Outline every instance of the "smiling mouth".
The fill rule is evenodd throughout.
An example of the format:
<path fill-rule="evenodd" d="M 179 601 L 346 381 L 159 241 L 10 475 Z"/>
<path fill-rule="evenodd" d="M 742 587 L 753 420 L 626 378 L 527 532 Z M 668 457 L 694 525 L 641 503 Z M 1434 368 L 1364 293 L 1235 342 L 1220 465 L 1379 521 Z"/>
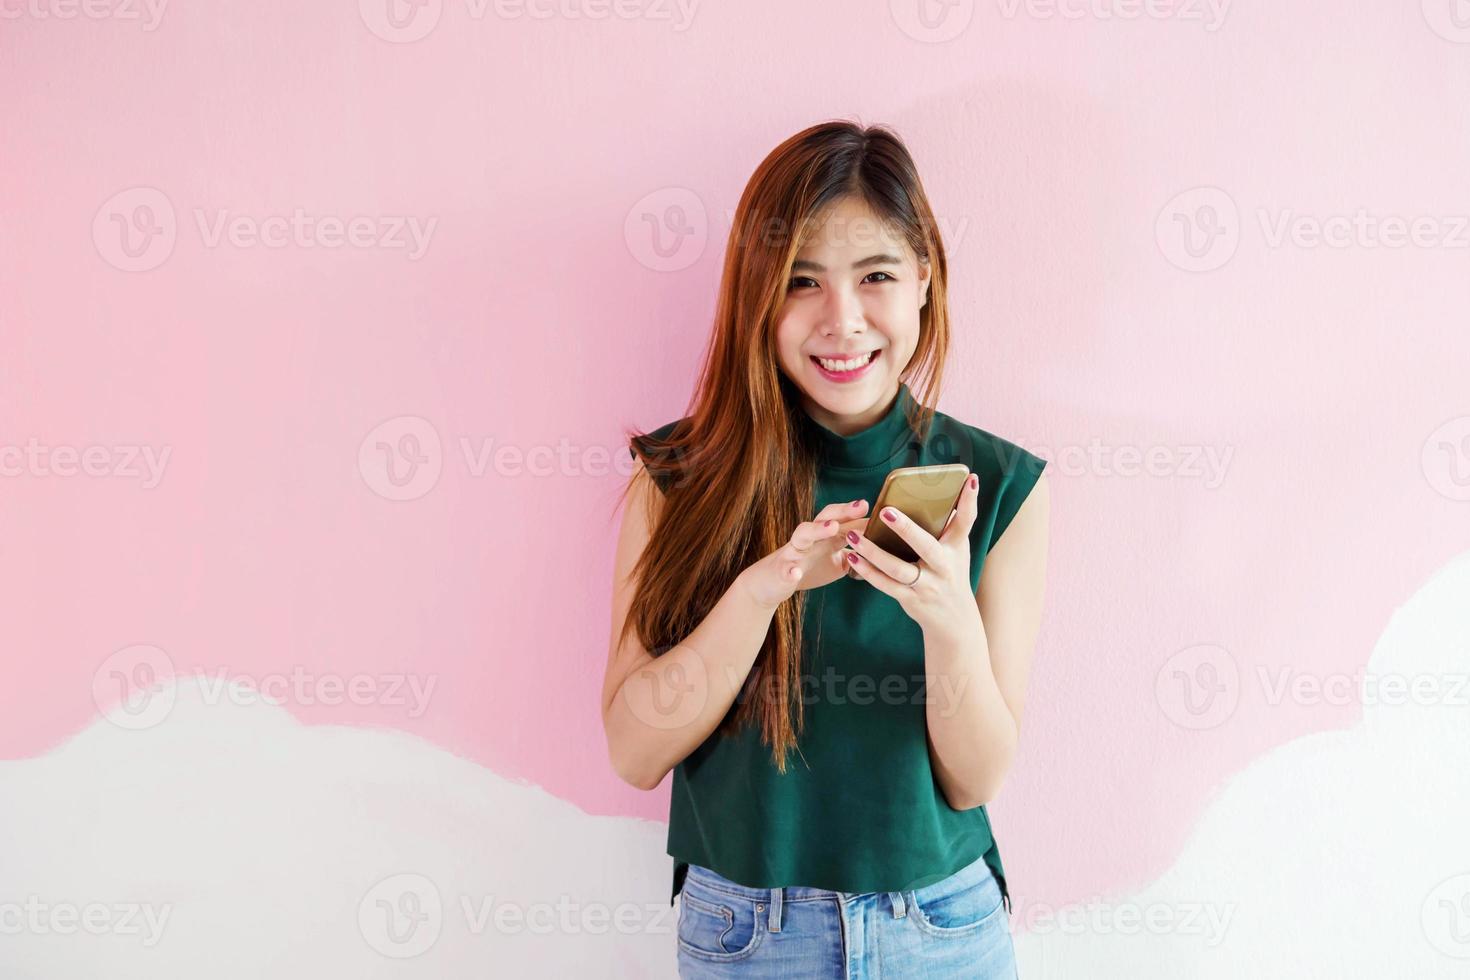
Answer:
<path fill-rule="evenodd" d="M 842 359 L 826 359 L 813 355 L 809 355 L 811 361 L 827 373 L 836 375 L 853 374 L 861 370 L 878 358 L 881 348 L 864 354 Z"/>

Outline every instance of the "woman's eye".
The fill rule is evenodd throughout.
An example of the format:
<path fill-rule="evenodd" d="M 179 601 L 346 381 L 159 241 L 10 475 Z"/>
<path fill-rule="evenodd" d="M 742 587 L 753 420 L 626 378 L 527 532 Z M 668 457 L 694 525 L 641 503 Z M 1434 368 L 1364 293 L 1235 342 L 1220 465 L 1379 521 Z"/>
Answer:
<path fill-rule="evenodd" d="M 792 290 L 800 288 L 806 288 L 801 284 L 806 283 L 814 286 L 817 284 L 809 277 L 794 277 L 788 281 L 788 289 Z M 879 271 L 870 274 L 865 278 L 865 282 L 871 280 L 873 276 L 882 276 L 886 278 L 876 281 L 896 281 L 895 277 L 886 272 Z"/>

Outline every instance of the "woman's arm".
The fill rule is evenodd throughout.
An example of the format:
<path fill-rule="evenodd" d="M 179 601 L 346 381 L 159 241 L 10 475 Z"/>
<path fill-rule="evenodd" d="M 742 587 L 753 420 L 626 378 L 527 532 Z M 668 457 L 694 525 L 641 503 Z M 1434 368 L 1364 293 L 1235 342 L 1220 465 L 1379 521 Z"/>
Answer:
<path fill-rule="evenodd" d="M 1048 545 L 1049 491 L 1044 473 L 985 559 L 976 595 L 976 616 L 958 628 L 924 633 L 928 699 L 926 713 L 931 761 L 945 798 L 955 810 L 970 809 L 993 801 L 1012 764 L 1016 751 L 1027 680 L 1041 617 Z"/>
<path fill-rule="evenodd" d="M 718 725 L 738 695 L 764 643 L 777 606 L 758 603 L 747 587 L 746 572 L 736 578 L 695 630 L 679 644 L 655 659 L 632 632 L 621 648 L 615 647 L 635 591 L 630 572 L 648 542 L 654 506 L 661 506 L 662 497 L 639 460 L 635 469 L 617 545 L 612 610 L 612 635 L 602 697 L 602 714 L 611 765 L 627 783 L 647 791 L 655 788 L 673 767 L 699 746 Z"/>

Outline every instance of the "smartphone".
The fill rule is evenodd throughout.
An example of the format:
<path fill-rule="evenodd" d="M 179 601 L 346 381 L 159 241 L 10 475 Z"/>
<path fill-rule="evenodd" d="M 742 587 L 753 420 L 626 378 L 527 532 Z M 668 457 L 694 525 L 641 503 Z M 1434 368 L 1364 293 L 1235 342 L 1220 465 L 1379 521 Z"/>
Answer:
<path fill-rule="evenodd" d="M 903 560 L 913 562 L 918 560 L 918 556 L 881 516 L 882 508 L 890 506 L 901 512 L 933 536 L 938 537 L 955 509 L 970 471 L 963 462 L 899 468 L 888 472 L 864 532 L 866 537 L 885 551 Z M 856 573 L 849 570 L 849 577 L 857 578 Z"/>

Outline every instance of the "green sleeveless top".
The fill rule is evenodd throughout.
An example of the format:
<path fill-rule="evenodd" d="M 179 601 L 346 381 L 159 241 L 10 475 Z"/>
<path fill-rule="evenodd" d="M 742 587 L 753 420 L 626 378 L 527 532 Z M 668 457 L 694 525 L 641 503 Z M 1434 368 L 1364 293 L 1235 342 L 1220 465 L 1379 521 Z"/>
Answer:
<path fill-rule="evenodd" d="M 731 737 L 714 733 L 674 768 L 667 850 L 674 860 L 671 906 L 691 862 L 702 865 L 733 881 L 757 888 L 804 886 L 855 893 L 919 889 L 947 877 L 983 856 L 998 880 L 1008 908 L 1011 899 L 986 807 L 958 811 L 949 806 L 932 770 L 927 744 L 923 636 L 920 628 L 895 601 L 866 583 L 845 576 L 807 595 L 802 658 L 804 728 L 780 775 L 755 723 Z M 1047 462 L 1007 440 L 938 412 L 922 445 L 904 413 L 913 396 L 902 383 L 896 400 L 881 421 L 849 437 L 835 433 L 802 412 L 801 417 L 819 450 L 814 514 L 830 503 L 866 499 L 871 510 L 888 471 L 901 466 L 962 462 L 980 476 L 978 514 L 971 532 L 971 592 L 976 591 L 986 553 L 1013 519 Z M 651 435 L 667 437 L 685 418 L 655 429 Z M 664 489 L 673 476 L 657 476 Z"/>

